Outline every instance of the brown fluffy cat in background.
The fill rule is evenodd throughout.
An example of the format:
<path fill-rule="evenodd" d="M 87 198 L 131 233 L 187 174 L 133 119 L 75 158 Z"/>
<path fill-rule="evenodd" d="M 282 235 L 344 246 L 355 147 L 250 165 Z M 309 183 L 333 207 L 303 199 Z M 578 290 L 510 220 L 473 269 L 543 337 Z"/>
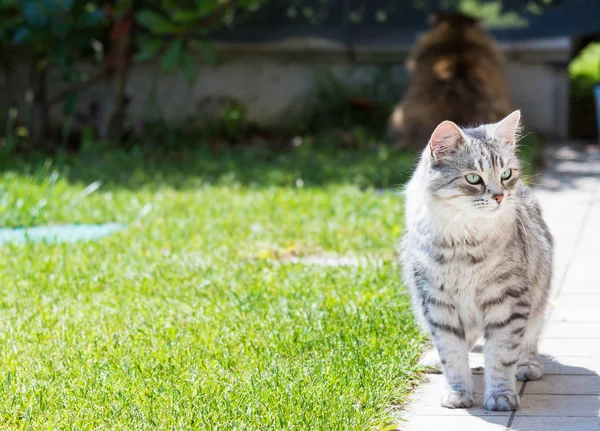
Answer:
<path fill-rule="evenodd" d="M 476 19 L 460 14 L 453 13 L 445 15 L 435 14 L 431 16 L 432 28 L 421 36 L 413 49 L 407 66 L 411 74 L 410 83 L 403 100 L 396 108 L 391 116 L 389 125 L 391 137 L 400 148 L 421 148 L 422 142 L 426 142 L 437 125 L 446 119 L 461 125 L 494 123 L 499 121 L 511 112 L 510 96 L 503 72 L 504 59 L 494 41 L 480 25 Z"/>

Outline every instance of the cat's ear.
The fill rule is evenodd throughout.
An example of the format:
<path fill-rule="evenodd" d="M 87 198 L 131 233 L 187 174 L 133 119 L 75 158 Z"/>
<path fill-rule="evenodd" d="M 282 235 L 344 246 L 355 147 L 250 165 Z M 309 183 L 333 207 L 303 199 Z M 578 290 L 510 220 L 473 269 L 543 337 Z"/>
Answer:
<path fill-rule="evenodd" d="M 521 130 L 521 114 L 518 109 L 510 114 L 494 126 L 493 127 L 492 137 L 503 142 L 508 144 L 515 145 L 518 139 L 519 134 Z"/>
<path fill-rule="evenodd" d="M 466 138 L 458 126 L 453 121 L 444 121 L 437 126 L 431 137 L 429 144 L 432 157 L 436 160 L 438 160 L 453 153 L 462 145 L 466 142 Z"/>

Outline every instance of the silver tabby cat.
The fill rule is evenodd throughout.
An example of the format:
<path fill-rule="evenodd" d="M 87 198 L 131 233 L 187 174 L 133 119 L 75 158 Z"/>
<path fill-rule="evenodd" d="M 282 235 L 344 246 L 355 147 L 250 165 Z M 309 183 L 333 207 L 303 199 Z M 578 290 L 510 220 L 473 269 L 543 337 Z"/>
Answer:
<path fill-rule="evenodd" d="M 442 398 L 442 406 L 450 408 L 466 408 L 474 405 L 473 385 L 467 353 L 482 335 L 485 339 L 485 384 L 484 407 L 490 410 L 516 410 L 519 404 L 515 378 L 522 380 L 539 379 L 543 372 L 537 349 L 538 340 L 544 323 L 545 308 L 551 284 L 553 241 L 534 196 L 520 179 L 521 165 L 515 152 L 520 123 L 520 111 L 515 111 L 500 122 L 473 128 L 461 128 L 446 120 L 436 128 L 405 191 L 406 201 L 406 231 L 401 243 L 400 251 L 405 283 L 409 286 L 415 309 L 437 349 L 449 388 Z"/>

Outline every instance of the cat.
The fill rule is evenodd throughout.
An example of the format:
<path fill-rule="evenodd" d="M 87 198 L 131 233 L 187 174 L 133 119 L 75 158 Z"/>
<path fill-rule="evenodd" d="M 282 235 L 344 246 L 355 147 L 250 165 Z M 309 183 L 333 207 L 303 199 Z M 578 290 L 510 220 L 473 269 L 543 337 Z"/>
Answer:
<path fill-rule="evenodd" d="M 406 231 L 399 244 L 404 283 L 409 287 L 415 312 L 428 332 L 438 353 L 449 388 L 442 398 L 442 406 L 450 408 L 468 408 L 474 404 L 472 379 L 467 353 L 483 334 L 485 341 L 485 382 L 484 407 L 490 410 L 516 410 L 519 404 L 515 378 L 522 380 L 537 380 L 544 374 L 537 348 L 552 279 L 553 239 L 542 217 L 541 211 L 531 191 L 520 179 L 521 168 L 516 149 L 521 118 L 520 111 L 515 111 L 498 123 L 463 129 L 450 121 L 444 121 L 435 129 L 405 190 Z"/>
<path fill-rule="evenodd" d="M 388 132 L 392 141 L 400 148 L 418 149 L 437 125 L 444 120 L 450 120 L 458 124 L 481 124 L 497 122 L 512 111 L 510 95 L 503 71 L 504 59 L 496 44 L 475 18 L 453 12 L 452 14 L 434 14 L 431 29 L 422 35 L 416 44 L 408 61 L 408 67 L 410 74 L 410 82 L 402 102 L 395 109 L 389 120 Z"/>

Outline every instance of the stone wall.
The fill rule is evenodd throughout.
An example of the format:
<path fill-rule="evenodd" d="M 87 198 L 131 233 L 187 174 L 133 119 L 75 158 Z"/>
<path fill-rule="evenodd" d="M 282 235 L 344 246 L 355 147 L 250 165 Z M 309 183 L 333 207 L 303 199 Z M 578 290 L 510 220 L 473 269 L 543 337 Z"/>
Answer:
<path fill-rule="evenodd" d="M 233 99 L 246 106 L 249 119 L 263 125 L 272 126 L 292 123 L 311 94 L 319 74 L 326 70 L 349 82 L 363 82 L 376 79 L 379 69 L 387 68 L 397 83 L 398 100 L 407 78 L 404 63 L 408 50 L 406 46 L 387 51 L 369 47 L 361 47 L 350 52 L 333 43 L 316 40 L 296 40 L 268 46 L 221 46 L 225 62 L 217 66 L 205 64 L 201 65 L 197 82 L 191 87 L 180 74 L 163 75 L 156 64 L 138 65 L 133 69 L 127 91 L 132 97 L 128 111 L 133 118 L 145 119 L 161 117 L 172 123 L 200 122 L 215 115 L 223 104 Z M 529 128 L 552 137 L 563 138 L 568 134 L 568 79 L 567 66 L 570 54 L 569 39 L 550 40 L 503 46 L 508 59 L 506 70 L 515 106 L 521 108 Z M 0 71 L 0 106 L 16 102 L 25 111 L 27 107 L 25 97 L 30 69 L 25 57 L 15 57 L 10 75 Z M 99 102 L 105 119 L 112 108 L 112 82 L 101 82 L 79 95 L 78 109 L 85 109 L 93 99 Z M 59 72 L 53 70 L 48 77 L 48 90 L 50 97 L 62 89 Z M 62 109 L 57 105 L 52 112 L 52 121 L 62 121 Z"/>

